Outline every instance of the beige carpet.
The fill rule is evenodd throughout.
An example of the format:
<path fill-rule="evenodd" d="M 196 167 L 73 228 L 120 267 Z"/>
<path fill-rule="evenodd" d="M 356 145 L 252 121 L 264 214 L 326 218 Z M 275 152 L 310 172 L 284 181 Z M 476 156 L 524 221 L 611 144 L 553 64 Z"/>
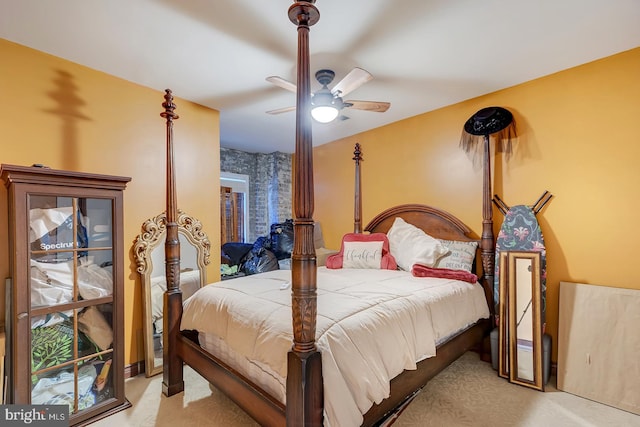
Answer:
<path fill-rule="evenodd" d="M 498 376 L 488 363 L 480 361 L 478 355 L 470 352 L 466 354 L 431 381 L 399 416 L 392 427 L 425 427 L 429 426 L 446 427 L 470 426 L 477 427 L 627 427 L 640 426 L 640 416 L 559 391 L 555 387 L 555 378 L 551 378 L 545 393 L 512 384 Z M 161 375 L 148 379 L 141 375 L 126 381 L 126 395 L 134 406 L 91 425 L 96 427 L 191 426 L 210 426 L 229 427 L 258 425 L 219 391 L 212 391 L 205 380 L 189 368 L 185 368 L 185 392 L 168 398 L 161 395 Z"/>

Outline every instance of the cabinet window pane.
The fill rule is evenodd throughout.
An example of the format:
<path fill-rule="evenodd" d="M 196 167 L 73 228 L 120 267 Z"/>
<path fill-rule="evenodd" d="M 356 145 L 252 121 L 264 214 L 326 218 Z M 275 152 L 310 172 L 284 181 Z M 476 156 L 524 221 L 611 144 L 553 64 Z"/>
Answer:
<path fill-rule="evenodd" d="M 74 339 L 75 331 L 74 333 L 73 310 L 70 312 L 62 312 L 52 313 L 48 315 L 35 317 L 41 325 L 33 328 L 31 331 L 31 345 L 32 353 L 31 368 L 33 375 L 33 380 L 38 380 L 40 376 L 46 378 L 51 376 L 51 368 L 64 364 L 71 361 L 75 358 Z M 85 338 L 86 348 L 91 349 L 91 343 Z"/>
<path fill-rule="evenodd" d="M 29 237 L 32 259 L 41 262 L 59 262 L 70 261 L 73 257 L 73 253 L 67 251 L 77 248 L 78 242 L 86 244 L 86 231 L 83 227 L 81 217 L 76 209 L 76 217 L 74 221 L 74 202 L 72 198 L 64 197 L 38 196 L 30 196 L 29 223 Z M 74 236 L 74 229 L 77 230 L 78 236 Z"/>
<path fill-rule="evenodd" d="M 29 199 L 30 267 L 31 303 L 33 308 L 52 306 L 58 304 L 66 304 L 77 301 L 112 296 L 113 290 L 113 228 L 112 219 L 113 199 L 59 197 L 31 195 Z"/>

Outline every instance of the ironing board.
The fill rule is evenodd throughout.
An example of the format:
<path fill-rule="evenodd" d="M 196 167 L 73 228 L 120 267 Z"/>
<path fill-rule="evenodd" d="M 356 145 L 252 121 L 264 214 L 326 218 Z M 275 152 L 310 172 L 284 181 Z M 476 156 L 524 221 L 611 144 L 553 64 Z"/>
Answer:
<path fill-rule="evenodd" d="M 494 285 L 493 289 L 496 308 L 496 313 L 500 313 L 497 306 L 499 300 L 499 260 L 501 251 L 534 251 L 541 252 L 540 266 L 541 302 L 541 317 L 543 332 L 546 321 L 546 249 L 543 234 L 537 219 L 536 215 L 550 199 L 552 195 L 545 191 L 541 197 L 533 206 L 519 205 L 509 207 L 496 195 L 493 200 L 505 217 L 496 240 L 496 248 Z"/>

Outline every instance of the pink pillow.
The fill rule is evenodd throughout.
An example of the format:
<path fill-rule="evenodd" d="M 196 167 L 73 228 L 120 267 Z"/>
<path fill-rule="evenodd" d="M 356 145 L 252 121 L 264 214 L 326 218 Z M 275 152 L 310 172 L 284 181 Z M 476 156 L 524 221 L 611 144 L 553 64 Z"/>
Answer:
<path fill-rule="evenodd" d="M 390 253 L 389 248 L 389 242 L 386 234 L 382 233 L 360 234 L 362 233 L 348 233 L 343 236 L 341 247 L 339 253 L 329 256 L 326 261 L 326 267 L 331 269 L 350 268 L 374 268 L 396 270 L 397 266 L 395 259 Z M 345 248 L 345 243 L 347 243 L 347 247 L 358 247 L 358 254 L 346 253 Z M 349 245 L 353 242 L 360 242 L 365 244 L 355 245 Z M 367 248 L 367 242 L 371 242 L 370 248 Z M 345 262 L 345 256 L 350 257 Z M 377 259 L 380 260 L 378 265 Z M 381 247 L 379 242 L 382 243 Z"/>

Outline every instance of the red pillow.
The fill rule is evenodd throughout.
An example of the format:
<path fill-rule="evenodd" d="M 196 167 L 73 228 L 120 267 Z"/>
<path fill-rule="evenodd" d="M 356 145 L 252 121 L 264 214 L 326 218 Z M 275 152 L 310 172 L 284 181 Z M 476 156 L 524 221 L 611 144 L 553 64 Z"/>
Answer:
<path fill-rule="evenodd" d="M 343 237 L 340 251 L 336 254 L 328 256 L 326 262 L 326 267 L 332 269 L 338 269 L 343 268 L 343 261 L 345 249 L 345 242 L 382 242 L 382 254 L 379 268 L 384 269 L 397 270 L 397 265 L 395 259 L 390 253 L 389 248 L 389 242 L 385 233 L 373 233 L 369 234 L 355 233 L 346 233 Z"/>

